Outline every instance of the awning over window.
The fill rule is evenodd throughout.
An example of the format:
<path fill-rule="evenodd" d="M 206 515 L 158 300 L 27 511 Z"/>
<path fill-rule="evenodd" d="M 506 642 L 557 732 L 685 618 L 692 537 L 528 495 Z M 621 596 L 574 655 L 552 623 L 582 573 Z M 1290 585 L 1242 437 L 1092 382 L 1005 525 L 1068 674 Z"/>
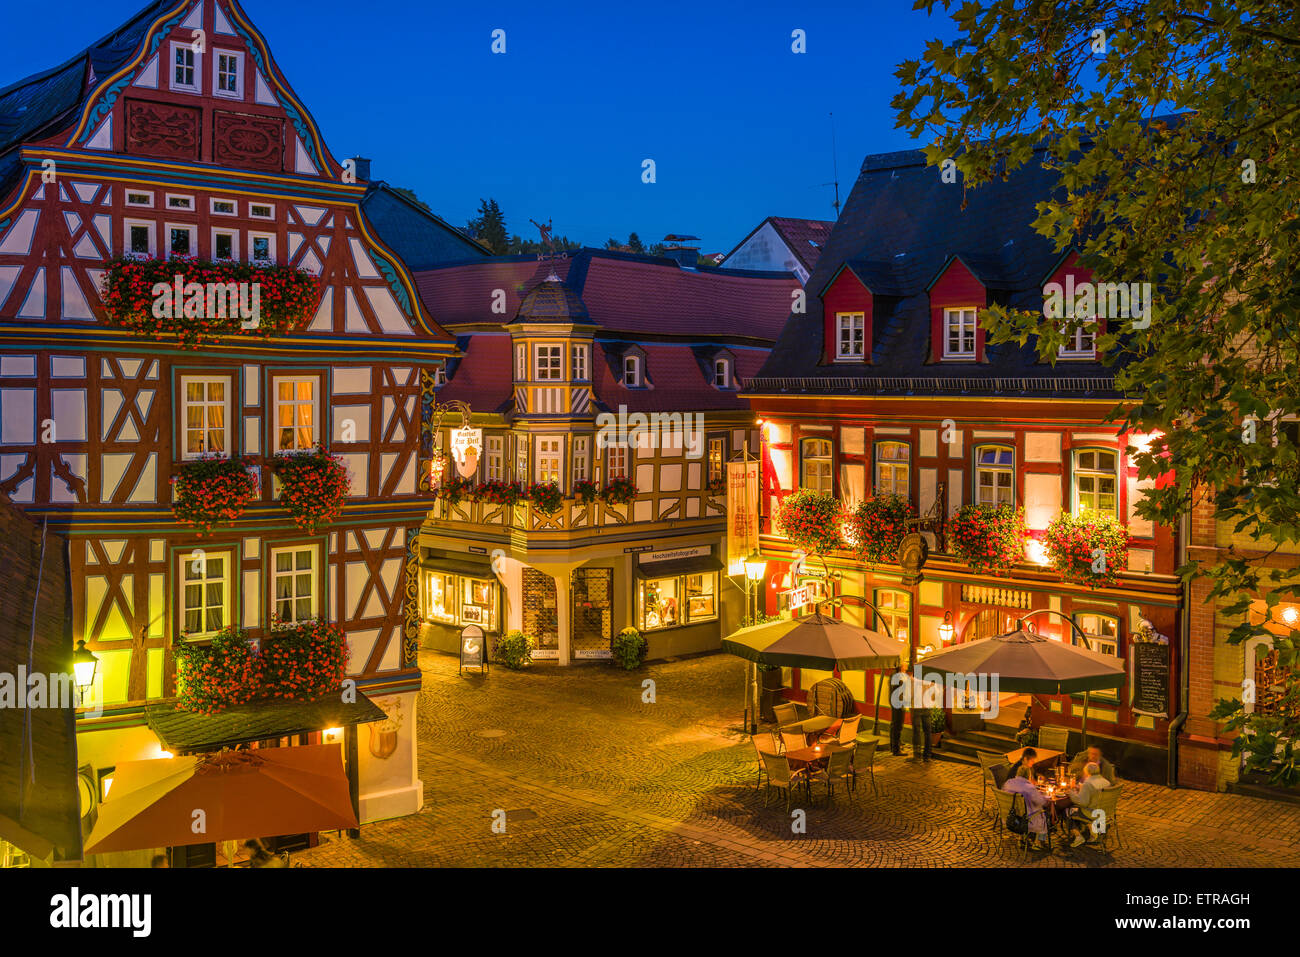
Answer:
<path fill-rule="evenodd" d="M 722 564 L 716 556 L 711 554 L 667 561 L 643 563 L 639 562 L 635 565 L 635 575 L 641 579 L 657 579 L 689 574 L 697 574 L 722 570 Z"/>
<path fill-rule="evenodd" d="M 426 553 L 419 562 L 419 567 L 423 570 L 436 571 L 480 579 L 495 580 L 490 560 L 487 556 L 465 553 L 452 553 L 430 554 Z"/>
<path fill-rule="evenodd" d="M 174 703 L 148 705 L 145 716 L 148 726 L 156 734 L 164 749 L 173 753 L 213 750 L 264 739 L 279 738 L 387 719 L 386 713 L 362 693 L 356 692 L 356 702 L 344 703 L 337 693 L 316 701 L 259 701 L 233 707 L 211 716 L 179 710 Z"/>

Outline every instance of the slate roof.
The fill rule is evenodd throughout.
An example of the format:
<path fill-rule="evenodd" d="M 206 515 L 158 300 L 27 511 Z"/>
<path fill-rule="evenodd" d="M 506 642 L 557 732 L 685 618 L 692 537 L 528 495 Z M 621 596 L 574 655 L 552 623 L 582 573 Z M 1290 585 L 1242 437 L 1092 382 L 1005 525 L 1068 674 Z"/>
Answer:
<path fill-rule="evenodd" d="M 535 323 L 542 322 L 591 324 L 589 313 L 581 298 L 561 280 L 556 273 L 549 273 L 547 279 L 533 287 L 524 298 L 516 316 L 516 321 Z"/>
<path fill-rule="evenodd" d="M 433 213 L 404 197 L 384 181 L 371 182 L 361 203 L 367 219 L 387 246 L 397 253 L 412 271 L 432 268 L 443 263 L 489 255 L 489 250 Z"/>
<path fill-rule="evenodd" d="M 1036 204 L 1060 188 L 1056 175 L 1034 158 L 1007 178 L 965 191 L 966 209 L 960 184 L 943 183 L 938 169 L 926 166 L 920 150 L 868 156 L 808 284 L 807 314 L 790 316 L 771 355 L 748 390 L 754 393 L 837 393 L 921 395 L 935 393 L 1053 395 L 1061 392 L 1113 397 L 1113 369 L 1098 362 L 1063 361 L 1053 366 L 1038 361 L 1032 342 L 1023 347 L 1014 344 L 988 345 L 985 363 L 931 363 L 929 286 L 953 257 L 959 257 L 1000 301 L 1021 309 L 1041 308 L 1041 284 L 1060 256 L 1049 241 L 1032 229 Z M 823 364 L 822 292 L 841 268 L 851 269 L 873 292 L 873 349 L 870 364 Z"/>
<path fill-rule="evenodd" d="M 18 147 L 25 143 L 52 134 L 67 123 L 80 106 L 92 80 L 105 77 L 126 63 L 137 50 L 153 20 L 174 4 L 175 0 L 157 0 L 142 9 L 130 19 L 61 65 L 32 75 L 0 90 L 0 200 L 9 193 L 19 176 Z"/>

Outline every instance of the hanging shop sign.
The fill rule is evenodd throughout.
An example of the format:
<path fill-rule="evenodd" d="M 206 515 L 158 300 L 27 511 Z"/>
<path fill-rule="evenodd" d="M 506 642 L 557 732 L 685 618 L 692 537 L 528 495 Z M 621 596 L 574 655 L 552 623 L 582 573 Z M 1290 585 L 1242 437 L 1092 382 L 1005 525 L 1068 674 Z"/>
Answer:
<path fill-rule="evenodd" d="M 1168 718 L 1170 710 L 1170 645 L 1150 642 L 1132 642 L 1130 646 L 1131 665 L 1130 676 L 1130 706 L 1133 712 L 1149 716 Z"/>
<path fill-rule="evenodd" d="M 638 563 L 645 564 L 708 556 L 712 554 L 712 545 L 685 547 L 668 550 L 642 552 L 638 553 Z"/>
<path fill-rule="evenodd" d="M 468 478 L 476 473 L 479 459 L 483 445 L 482 430 L 468 427 L 451 430 L 451 452 L 458 474 L 463 478 Z"/>
<path fill-rule="evenodd" d="M 757 460 L 746 461 L 742 460 L 727 463 L 727 568 L 736 568 L 748 556 L 758 551 L 758 520 L 759 464 Z"/>

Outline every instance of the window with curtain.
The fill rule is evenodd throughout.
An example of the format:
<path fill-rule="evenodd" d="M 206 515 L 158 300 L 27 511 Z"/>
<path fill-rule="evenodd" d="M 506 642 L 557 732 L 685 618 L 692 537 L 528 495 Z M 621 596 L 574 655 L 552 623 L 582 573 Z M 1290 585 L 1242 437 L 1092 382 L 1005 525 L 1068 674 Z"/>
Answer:
<path fill-rule="evenodd" d="M 183 634 L 190 638 L 213 635 L 229 624 L 230 595 L 229 586 L 230 552 L 197 551 L 180 555 L 181 587 L 180 619 L 183 624 Z"/>
<path fill-rule="evenodd" d="M 945 323 L 944 356 L 948 358 L 974 358 L 976 354 L 976 309 L 971 308 L 944 309 Z"/>
<path fill-rule="evenodd" d="M 830 439 L 814 438 L 805 438 L 800 441 L 801 475 L 801 486 L 812 491 L 830 494 L 833 488 L 832 461 L 832 445 Z"/>
<path fill-rule="evenodd" d="M 297 451 L 310 449 L 316 444 L 316 379 L 299 379 L 277 378 L 275 383 L 276 391 L 276 451 L 287 450 Z"/>
<path fill-rule="evenodd" d="M 297 623 L 312 620 L 318 617 L 317 604 L 317 548 L 313 546 L 272 549 L 272 579 L 275 614 L 280 623 Z"/>
<path fill-rule="evenodd" d="M 1118 502 L 1117 489 L 1117 456 L 1114 451 L 1094 449 L 1074 451 L 1074 484 L 1076 512 L 1095 511 L 1117 515 Z"/>
<path fill-rule="evenodd" d="M 905 499 L 910 498 L 910 448 L 906 443 L 883 441 L 875 444 L 875 495 L 895 494 Z"/>
<path fill-rule="evenodd" d="M 182 410 L 184 426 L 182 459 L 191 459 L 209 455 L 226 455 L 230 450 L 229 432 L 230 406 L 230 381 L 228 377 L 207 378 L 183 376 L 181 381 Z"/>
<path fill-rule="evenodd" d="M 975 449 L 975 500 L 977 504 L 997 505 L 1014 503 L 1014 452 L 1011 448 L 1000 446 L 980 446 Z"/>

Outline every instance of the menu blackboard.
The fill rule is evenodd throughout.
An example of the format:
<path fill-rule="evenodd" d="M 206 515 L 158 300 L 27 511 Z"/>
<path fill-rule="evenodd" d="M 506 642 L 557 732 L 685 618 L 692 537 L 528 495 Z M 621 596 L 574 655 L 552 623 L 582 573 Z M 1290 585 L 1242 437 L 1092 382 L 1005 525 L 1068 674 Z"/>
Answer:
<path fill-rule="evenodd" d="M 485 647 L 486 643 L 483 629 L 476 625 L 470 624 L 463 629 L 460 636 L 460 670 L 469 667 L 475 667 L 486 673 Z"/>
<path fill-rule="evenodd" d="M 1130 678 L 1130 705 L 1134 712 L 1152 716 L 1168 717 L 1170 702 L 1170 648 L 1168 644 L 1136 642 L 1130 646 L 1132 666 Z"/>

